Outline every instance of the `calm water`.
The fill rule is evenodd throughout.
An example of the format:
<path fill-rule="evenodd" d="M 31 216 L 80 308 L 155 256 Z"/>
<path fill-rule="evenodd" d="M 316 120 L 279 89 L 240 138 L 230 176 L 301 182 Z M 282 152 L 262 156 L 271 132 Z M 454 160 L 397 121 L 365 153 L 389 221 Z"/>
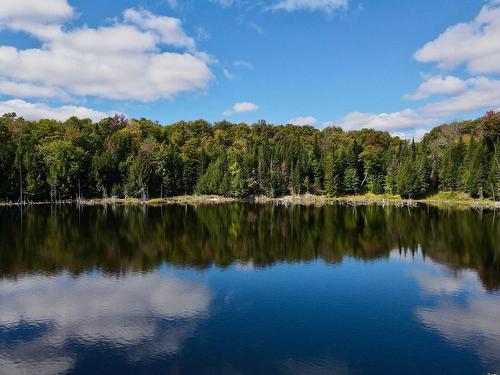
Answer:
<path fill-rule="evenodd" d="M 500 218 L 489 212 L 363 207 L 288 207 L 228 205 L 224 206 L 143 208 L 29 208 L 22 213 L 17 209 L 0 208 L 0 374 L 109 373 L 228 374 L 500 374 Z"/>

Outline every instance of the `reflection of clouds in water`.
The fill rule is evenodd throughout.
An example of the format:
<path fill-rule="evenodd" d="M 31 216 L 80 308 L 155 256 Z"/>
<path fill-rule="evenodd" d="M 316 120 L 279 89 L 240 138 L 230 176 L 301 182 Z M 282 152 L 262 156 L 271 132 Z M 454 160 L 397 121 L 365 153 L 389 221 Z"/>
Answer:
<path fill-rule="evenodd" d="M 413 275 L 417 280 L 423 291 L 433 294 L 437 293 L 448 294 L 455 294 L 469 290 L 473 290 L 480 293 L 482 289 L 478 284 L 477 276 L 475 272 L 466 270 L 462 271 L 456 276 L 451 276 L 444 274 L 430 274 L 427 272 L 420 270 L 414 270 Z"/>
<path fill-rule="evenodd" d="M 49 359 L 39 358 L 29 363 L 25 363 L 21 367 L 19 363 L 12 360 L 4 359 L 0 358 L 0 368 L 2 374 L 17 375 L 24 375 L 35 374 L 40 375 L 59 374 L 64 373 L 71 369 L 73 365 L 73 361 L 69 356 Z"/>
<path fill-rule="evenodd" d="M 64 275 L 53 277 L 28 277 L 16 281 L 8 280 L 0 280 L 0 328 L 14 330 L 22 324 L 30 323 L 46 327 L 38 337 L 16 343 L 7 348 L 0 348 L 0 367 L 14 369 L 8 373 L 16 373 L 15 369 L 31 373 L 56 373 L 72 367 L 72 354 L 63 352 L 62 346 L 70 339 L 85 343 L 104 343 L 115 346 L 126 347 L 131 350 L 131 359 L 146 359 L 153 355 L 170 354 L 177 352 L 184 341 L 195 332 L 196 320 L 206 314 L 211 297 L 207 287 L 160 273 L 146 275 L 133 275 L 117 279 L 86 275 L 75 279 Z"/>
<path fill-rule="evenodd" d="M 234 268 L 235 269 L 239 271 L 252 271 L 256 268 L 255 267 L 253 260 L 249 260 L 251 261 L 240 261 L 235 263 Z"/>
<path fill-rule="evenodd" d="M 460 272 L 456 277 L 439 275 L 422 271 L 413 273 L 422 289 L 427 293 L 440 294 L 438 306 L 422 307 L 417 309 L 416 313 L 418 320 L 426 326 L 436 330 L 448 340 L 456 344 L 470 347 L 477 351 L 480 357 L 490 365 L 496 366 L 495 370 L 500 370 L 500 295 L 486 293 L 482 287 L 475 273 L 471 271 Z M 457 303 L 454 296 L 463 295 L 463 302 Z"/>
<path fill-rule="evenodd" d="M 426 260 L 425 259 L 420 248 L 419 247 L 418 251 L 413 252 L 409 250 L 392 250 L 389 254 L 389 259 L 397 260 L 412 263 L 416 261 L 422 262 Z"/>

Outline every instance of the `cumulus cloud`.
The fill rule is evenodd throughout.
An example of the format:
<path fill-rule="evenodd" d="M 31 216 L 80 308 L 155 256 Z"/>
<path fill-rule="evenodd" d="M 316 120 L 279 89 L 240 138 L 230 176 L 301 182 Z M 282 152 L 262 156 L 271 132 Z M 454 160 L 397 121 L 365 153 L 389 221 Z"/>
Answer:
<path fill-rule="evenodd" d="M 112 115 L 113 114 L 98 111 L 85 107 L 80 106 L 68 105 L 57 107 L 52 107 L 43 103 L 31 103 L 18 99 L 13 99 L 6 101 L 0 101 L 0 114 L 16 112 L 15 113 L 19 116 L 28 120 L 51 119 L 62 121 L 64 121 L 73 116 L 80 118 L 88 118 L 96 121 Z"/>
<path fill-rule="evenodd" d="M 0 3 L 0 26 L 8 27 L 25 22 L 38 23 L 60 22 L 73 16 L 73 10 L 66 0 L 2 0 Z"/>
<path fill-rule="evenodd" d="M 424 81 L 420 85 L 415 93 L 411 95 L 406 95 L 405 98 L 409 100 L 419 100 L 426 99 L 434 95 L 450 95 L 465 91 L 467 88 L 467 83 L 463 80 L 457 77 L 453 76 L 444 76 L 439 75 L 435 76 L 424 76 Z"/>
<path fill-rule="evenodd" d="M 327 13 L 331 13 L 336 10 L 341 9 L 347 9 L 348 5 L 348 0 L 281 0 L 269 6 L 269 9 L 274 10 L 284 10 L 289 12 L 302 10 L 315 11 L 321 11 Z"/>
<path fill-rule="evenodd" d="M 357 130 L 365 128 L 370 128 L 383 131 L 394 131 L 432 125 L 436 122 L 434 119 L 424 117 L 414 110 L 410 109 L 405 109 L 405 110 L 398 112 L 374 114 L 372 113 L 368 113 L 354 112 L 349 114 L 340 121 L 339 125 L 346 130 Z"/>
<path fill-rule="evenodd" d="M 48 86 L 32 84 L 28 83 L 21 83 L 5 80 L 0 80 L 0 95 L 14 96 L 20 98 L 28 98 L 32 97 L 43 98 L 59 98 L 65 100 L 69 100 L 69 96 L 62 90 L 56 87 L 52 87 Z"/>
<path fill-rule="evenodd" d="M 242 102 L 234 104 L 232 108 L 227 110 L 223 112 L 223 115 L 228 116 L 239 113 L 251 112 L 256 111 L 258 110 L 258 106 L 254 103 L 250 102 Z"/>
<path fill-rule="evenodd" d="M 193 39 L 187 36 L 183 30 L 182 25 L 180 20 L 175 18 L 163 16 L 157 16 L 143 9 L 138 10 L 134 9 L 126 9 L 123 15 L 125 21 L 135 24 L 135 25 L 145 32 L 151 31 L 157 34 L 158 42 L 177 47 L 186 47 L 191 49 L 195 47 L 195 43 Z"/>
<path fill-rule="evenodd" d="M 474 73 L 500 73 L 500 3 L 496 0 L 483 7 L 478 15 L 472 22 L 456 24 L 450 27 L 445 31 L 436 39 L 426 44 L 415 53 L 415 58 L 421 62 L 436 62 L 440 67 L 449 68 L 465 64 L 469 70 Z"/>
<path fill-rule="evenodd" d="M 317 123 L 317 119 L 315 117 L 311 116 L 299 116 L 299 117 L 292 119 L 289 120 L 288 123 L 294 125 L 304 126 L 307 125 L 311 126 Z"/>
<path fill-rule="evenodd" d="M 437 76 L 429 78 L 421 84 L 416 93 L 411 95 L 411 99 L 423 99 L 435 95 L 447 95 L 447 98 L 434 101 L 416 109 L 407 109 L 397 112 L 376 114 L 355 112 L 349 114 L 340 121 L 339 125 L 346 130 L 355 130 L 363 128 L 372 128 L 378 130 L 388 131 L 403 138 L 421 137 L 430 126 L 434 126 L 452 116 L 490 110 L 500 107 L 500 80 L 495 80 L 484 77 L 477 77 L 464 80 L 452 76 L 445 77 Z"/>
<path fill-rule="evenodd" d="M 468 89 L 464 92 L 446 99 L 428 104 L 421 109 L 422 113 L 433 116 L 448 116 L 461 113 L 468 113 L 483 110 L 487 110 L 495 108 L 500 105 L 500 80 L 492 80 L 485 77 L 478 77 L 467 80 L 468 85 Z"/>
<path fill-rule="evenodd" d="M 20 0 L 26 9 L 8 10 L 3 1 L 0 7 L 0 26 L 28 32 L 42 43 L 41 48 L 19 49 L 8 46 L 0 46 L 0 80 L 22 85 L 23 97 L 35 96 L 46 97 L 53 93 L 55 97 L 64 94 L 70 96 L 94 96 L 109 99 L 150 101 L 171 98 L 181 92 L 203 90 L 214 77 L 209 67 L 211 60 L 207 54 L 197 51 L 195 41 L 184 32 L 181 21 L 175 18 L 155 15 L 143 9 L 128 9 L 124 11 L 122 18 L 110 26 L 93 28 L 87 27 L 67 30 L 56 22 L 70 17 L 73 11 L 64 0 L 46 0 L 30 1 L 42 5 L 44 9 L 61 8 L 58 17 L 52 18 L 40 11 L 29 11 L 29 0 Z M 12 92 L 22 87 L 11 88 Z M 169 47 L 177 50 L 168 52 Z"/>

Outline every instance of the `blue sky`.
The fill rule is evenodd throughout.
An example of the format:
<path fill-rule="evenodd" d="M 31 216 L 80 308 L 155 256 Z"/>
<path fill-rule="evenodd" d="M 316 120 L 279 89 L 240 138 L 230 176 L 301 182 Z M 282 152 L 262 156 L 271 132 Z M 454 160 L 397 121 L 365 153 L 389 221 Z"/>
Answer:
<path fill-rule="evenodd" d="M 420 136 L 431 127 L 444 121 L 473 117 L 500 107 L 500 1 L 458 0 L 261 0 L 132 0 L 110 1 L 86 0 L 3 0 L 0 4 L 0 112 L 15 112 L 26 118 L 52 117 L 62 120 L 71 114 L 96 119 L 120 111 L 131 117 L 144 117 L 164 123 L 202 118 L 212 121 L 226 119 L 236 122 L 252 122 L 261 119 L 278 124 L 286 123 L 311 124 L 319 128 L 334 124 L 348 130 L 369 127 L 404 136 Z"/>

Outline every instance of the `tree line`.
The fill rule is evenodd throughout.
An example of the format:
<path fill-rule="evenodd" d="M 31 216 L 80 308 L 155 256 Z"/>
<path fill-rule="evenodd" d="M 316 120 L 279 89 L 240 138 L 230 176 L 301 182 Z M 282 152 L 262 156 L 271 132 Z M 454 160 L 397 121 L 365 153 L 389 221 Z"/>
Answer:
<path fill-rule="evenodd" d="M 0 119 L 0 201 L 32 201 L 82 198 L 135 197 L 145 199 L 178 195 L 213 194 L 234 197 L 265 195 L 269 197 L 308 193 L 332 196 L 353 195 L 365 193 L 400 195 L 406 198 L 419 198 L 442 191 L 464 192 L 473 197 L 485 197 L 498 200 L 500 196 L 500 112 L 489 112 L 481 118 L 439 126 L 430 131 L 420 142 L 393 137 L 389 133 L 367 129 L 346 132 L 334 126 L 321 130 L 308 126 L 270 125 L 263 121 L 250 125 L 222 121 L 211 124 L 203 120 L 176 123 L 164 126 L 145 119 L 127 119 L 120 114 L 97 122 L 73 117 L 64 122 L 52 120 L 27 121 L 13 113 L 3 115 Z"/>

